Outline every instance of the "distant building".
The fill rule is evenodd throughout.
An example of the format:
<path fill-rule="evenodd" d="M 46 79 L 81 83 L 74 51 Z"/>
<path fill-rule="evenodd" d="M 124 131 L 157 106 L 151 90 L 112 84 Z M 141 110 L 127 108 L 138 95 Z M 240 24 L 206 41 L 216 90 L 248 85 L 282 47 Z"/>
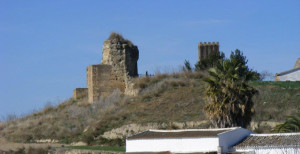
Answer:
<path fill-rule="evenodd" d="M 275 78 L 276 81 L 300 81 L 300 58 L 297 59 L 299 60 L 297 60 L 295 65 L 293 69 L 283 72 L 279 73 L 276 73 Z"/>
<path fill-rule="evenodd" d="M 252 132 L 246 129 L 237 127 L 237 128 L 208 129 L 198 129 L 176 130 L 150 130 L 137 134 L 126 139 L 126 153 L 135 153 L 158 152 L 186 153 L 214 152 L 224 153 L 228 152 L 228 148 L 238 143 Z"/>
<path fill-rule="evenodd" d="M 203 43 L 201 42 L 199 43 L 198 44 L 198 61 L 200 61 L 208 58 L 211 53 L 214 52 L 219 52 L 219 42 L 207 42 L 209 43 L 203 42 Z"/>
<path fill-rule="evenodd" d="M 279 153 L 286 154 L 300 154 L 300 133 L 279 133 L 277 134 L 252 134 L 250 135 L 244 140 L 240 143 L 236 145 L 232 148 L 232 151 L 236 152 L 253 154 L 257 153 L 262 154 L 281 154 Z"/>

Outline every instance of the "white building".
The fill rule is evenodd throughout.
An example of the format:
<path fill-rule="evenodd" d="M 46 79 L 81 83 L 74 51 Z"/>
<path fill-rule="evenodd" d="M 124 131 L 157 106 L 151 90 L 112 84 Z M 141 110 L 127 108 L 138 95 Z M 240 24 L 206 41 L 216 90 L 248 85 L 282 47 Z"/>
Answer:
<path fill-rule="evenodd" d="M 238 143 L 253 132 L 243 128 L 238 127 L 234 128 L 210 129 L 199 129 L 177 130 L 150 130 L 137 134 L 126 139 L 126 153 L 134 153 L 157 152 L 166 152 L 166 151 L 174 153 L 184 153 L 207 152 L 228 152 L 229 148 Z"/>
<path fill-rule="evenodd" d="M 300 58 L 299 58 L 296 63 L 293 69 L 283 72 L 279 73 L 275 73 L 277 74 L 275 75 L 276 81 L 300 81 Z"/>
<path fill-rule="evenodd" d="M 250 135 L 244 140 L 240 143 L 234 146 L 231 151 L 234 152 L 240 152 L 248 154 L 300 154 L 300 133 L 281 133 L 277 134 L 252 134 Z"/>
<path fill-rule="evenodd" d="M 297 69 L 292 69 L 287 71 L 276 74 L 276 81 L 300 81 L 300 68 L 295 68 Z"/>

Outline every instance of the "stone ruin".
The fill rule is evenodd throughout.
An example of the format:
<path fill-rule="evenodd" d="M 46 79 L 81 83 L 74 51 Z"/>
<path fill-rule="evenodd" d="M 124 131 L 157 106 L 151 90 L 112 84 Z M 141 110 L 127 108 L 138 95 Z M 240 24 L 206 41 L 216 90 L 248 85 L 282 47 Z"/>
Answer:
<path fill-rule="evenodd" d="M 139 51 L 137 46 L 136 46 L 130 41 L 123 38 L 122 35 L 116 33 L 112 33 L 108 39 L 104 42 L 103 47 L 102 56 L 102 60 L 100 64 L 91 65 L 87 67 L 87 88 L 77 88 L 73 91 L 73 95 L 74 99 L 80 99 L 88 96 L 88 102 L 92 103 L 100 99 L 100 97 L 104 97 L 112 93 L 116 89 L 120 89 L 124 93 L 130 95 L 134 95 L 135 91 L 132 89 L 133 85 L 131 79 L 138 76 L 138 72 L 137 63 L 139 56 Z"/>
<path fill-rule="evenodd" d="M 219 42 L 211 42 L 213 43 L 209 42 L 208 43 L 204 42 L 203 44 L 201 41 L 198 45 L 198 61 L 200 61 L 204 59 L 207 59 L 210 53 L 215 52 L 219 52 Z"/>
<path fill-rule="evenodd" d="M 137 77 L 138 75 L 138 70 L 137 63 L 139 56 L 139 51 L 137 46 L 136 46 L 130 41 L 123 38 L 122 35 L 116 33 L 112 33 L 109 38 L 105 41 L 103 45 L 102 56 L 102 60 L 100 64 L 91 65 L 87 67 L 87 88 L 76 88 L 73 92 L 73 98 L 76 99 L 88 98 L 88 102 L 92 103 L 100 99 L 100 97 L 104 97 L 112 93 L 115 89 L 119 89 L 122 92 L 127 95 L 137 95 L 138 90 L 133 88 L 132 78 Z M 219 42 L 211 42 L 205 43 L 200 42 L 198 45 L 198 55 L 199 61 L 208 58 L 209 54 L 213 52 L 219 52 Z"/>

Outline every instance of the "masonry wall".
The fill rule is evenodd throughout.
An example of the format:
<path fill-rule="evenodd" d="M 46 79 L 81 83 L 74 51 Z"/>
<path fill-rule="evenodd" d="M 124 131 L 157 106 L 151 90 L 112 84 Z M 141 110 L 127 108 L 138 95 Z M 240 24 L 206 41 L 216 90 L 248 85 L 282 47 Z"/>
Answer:
<path fill-rule="evenodd" d="M 87 67 L 87 90 L 80 89 L 74 90 L 74 99 L 79 98 L 81 94 L 83 95 L 87 93 L 89 103 L 92 103 L 100 99 L 100 97 L 104 97 L 112 93 L 116 89 L 120 89 L 123 93 L 131 95 L 136 95 L 137 91 L 133 89 L 133 84 L 131 79 L 138 76 L 138 72 L 137 63 L 139 56 L 138 46 L 136 46 L 130 41 L 123 38 L 122 35 L 116 33 L 112 33 L 109 38 L 109 39 L 104 42 L 103 46 L 102 55 L 102 59 L 101 64 L 91 65 Z"/>
<path fill-rule="evenodd" d="M 90 103 L 91 103 L 100 99 L 100 96 L 106 96 L 113 92 L 113 90 L 117 89 L 121 89 L 119 90 L 124 91 L 124 84 L 113 75 L 112 70 L 112 66 L 110 65 L 106 65 L 100 64 L 98 65 L 91 65 L 87 67 L 87 79 L 88 95 L 88 99 Z"/>
<path fill-rule="evenodd" d="M 219 52 L 219 42 L 211 42 L 213 43 L 209 42 L 208 43 L 204 42 L 205 43 L 200 42 L 198 45 L 198 60 L 200 61 L 204 59 L 207 59 L 210 53 L 215 52 Z"/>
<path fill-rule="evenodd" d="M 76 99 L 81 99 L 88 96 L 88 88 L 76 88 L 73 92 L 73 98 Z"/>
<path fill-rule="evenodd" d="M 130 77 L 137 77 L 138 75 L 138 70 L 137 63 L 139 56 L 139 52 L 137 46 L 133 46 L 131 47 L 127 45 L 122 46 L 124 47 L 125 51 L 125 63 L 126 75 Z"/>
<path fill-rule="evenodd" d="M 117 42 L 113 40 L 106 40 L 103 45 L 102 59 L 101 64 L 111 65 L 113 67 L 112 70 L 114 75 L 120 80 L 126 80 L 123 78 L 130 77 L 134 77 L 138 76 L 137 61 L 139 57 L 139 52 L 137 46 L 131 45 L 129 45 L 123 42 Z"/>
<path fill-rule="evenodd" d="M 130 42 L 125 40 L 111 39 L 112 40 L 109 39 L 104 42 L 103 46 L 102 55 L 102 59 L 101 64 L 104 65 L 110 65 L 111 67 L 111 77 L 118 81 L 118 86 L 121 91 L 127 95 L 136 95 L 138 90 L 134 90 L 133 87 L 132 81 L 131 79 L 138 76 L 138 70 L 137 63 L 139 56 L 139 54 L 138 47 L 134 45 Z"/>

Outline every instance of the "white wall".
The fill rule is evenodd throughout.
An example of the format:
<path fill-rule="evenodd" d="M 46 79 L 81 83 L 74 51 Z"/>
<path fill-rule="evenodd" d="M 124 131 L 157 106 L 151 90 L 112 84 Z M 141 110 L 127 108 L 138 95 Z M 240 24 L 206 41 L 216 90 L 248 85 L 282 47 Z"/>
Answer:
<path fill-rule="evenodd" d="M 183 138 L 161 139 L 136 139 L 126 140 L 126 152 L 152 152 L 167 151 L 180 153 L 180 152 L 184 153 L 191 152 L 200 152 L 217 151 L 217 146 L 218 148 L 219 141 L 217 137 L 213 137 L 209 138 L 187 138 L 181 139 Z"/>
<path fill-rule="evenodd" d="M 228 148 L 240 142 L 250 134 L 254 132 L 252 132 L 246 129 L 242 128 L 238 128 L 225 132 L 221 133 L 217 136 L 219 136 L 219 145 L 223 147 L 223 152 L 228 152 Z"/>
<path fill-rule="evenodd" d="M 280 77 L 280 81 L 300 81 L 300 70 L 297 70 L 297 71 L 283 75 L 279 76 Z"/>

